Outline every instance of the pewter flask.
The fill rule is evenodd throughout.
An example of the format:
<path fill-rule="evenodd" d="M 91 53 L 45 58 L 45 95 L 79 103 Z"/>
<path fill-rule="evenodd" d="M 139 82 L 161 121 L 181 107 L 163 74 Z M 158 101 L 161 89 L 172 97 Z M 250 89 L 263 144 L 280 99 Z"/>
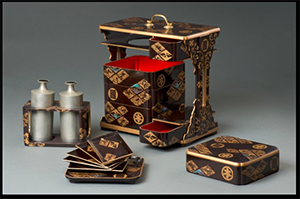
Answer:
<path fill-rule="evenodd" d="M 31 119 L 31 123 L 30 136 L 33 141 L 47 141 L 52 139 L 53 133 L 53 112 L 51 111 L 32 111 Z M 55 92 L 52 90 L 48 90 L 47 85 L 48 81 L 50 80 L 43 79 L 37 80 L 40 84 L 39 88 L 31 90 L 31 106 L 38 108 L 43 108 L 51 106 L 55 105 L 54 104 L 54 98 Z"/>
<path fill-rule="evenodd" d="M 61 140 L 65 142 L 75 142 L 79 141 L 79 113 L 77 112 L 61 112 L 60 115 L 60 128 Z M 68 81 L 64 83 L 68 86 L 67 91 L 63 91 L 59 93 L 60 107 L 63 108 L 69 109 L 80 108 L 83 104 L 83 93 L 74 89 L 74 85 L 76 84 L 76 81 Z"/>

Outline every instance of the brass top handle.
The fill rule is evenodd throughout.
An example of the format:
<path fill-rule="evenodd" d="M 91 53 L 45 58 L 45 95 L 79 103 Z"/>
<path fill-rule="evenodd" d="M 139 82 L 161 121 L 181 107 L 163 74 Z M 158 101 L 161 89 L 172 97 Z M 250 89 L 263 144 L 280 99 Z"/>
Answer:
<path fill-rule="evenodd" d="M 154 26 L 154 25 L 153 21 L 154 17 L 161 17 L 165 20 L 166 24 L 164 27 L 166 29 L 171 29 L 173 28 L 172 23 L 169 23 L 167 19 L 164 15 L 160 14 L 154 14 L 151 19 L 152 20 L 147 20 L 147 23 L 144 25 L 148 27 Z"/>

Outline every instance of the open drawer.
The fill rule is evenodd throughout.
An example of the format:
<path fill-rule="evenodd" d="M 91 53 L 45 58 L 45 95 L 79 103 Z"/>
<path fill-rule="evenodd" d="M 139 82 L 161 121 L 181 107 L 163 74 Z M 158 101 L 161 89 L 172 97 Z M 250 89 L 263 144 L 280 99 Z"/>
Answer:
<path fill-rule="evenodd" d="M 176 143 L 180 141 L 184 133 L 185 133 L 186 127 L 185 125 L 175 124 L 177 123 L 171 123 L 167 121 L 153 119 L 152 122 L 142 126 L 140 126 L 140 133 L 139 135 L 141 144 L 142 143 L 147 143 L 157 147 L 167 147 Z"/>

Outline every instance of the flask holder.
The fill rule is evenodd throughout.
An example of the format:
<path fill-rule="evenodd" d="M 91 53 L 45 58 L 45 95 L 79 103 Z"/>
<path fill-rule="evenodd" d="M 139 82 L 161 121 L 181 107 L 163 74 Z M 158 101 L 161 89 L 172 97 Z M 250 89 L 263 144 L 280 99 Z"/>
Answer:
<path fill-rule="evenodd" d="M 29 100 L 23 107 L 23 123 L 24 141 L 24 145 L 27 146 L 32 146 L 45 147 L 43 146 L 52 147 L 73 147 L 78 144 L 85 143 L 88 138 L 90 137 L 91 131 L 91 121 L 90 106 L 90 102 L 86 101 L 84 101 L 82 107 L 78 108 L 69 109 L 63 108 L 59 106 L 59 101 L 55 101 L 53 106 L 41 108 L 32 107 L 31 105 L 31 101 Z M 65 142 L 61 140 L 61 138 L 60 134 L 53 134 L 52 139 L 50 140 L 41 142 L 37 141 L 33 141 L 30 136 L 31 124 L 31 117 L 32 111 L 42 111 L 65 112 L 75 112 L 79 113 L 79 124 L 78 135 L 79 141 L 70 143 L 71 142 Z"/>

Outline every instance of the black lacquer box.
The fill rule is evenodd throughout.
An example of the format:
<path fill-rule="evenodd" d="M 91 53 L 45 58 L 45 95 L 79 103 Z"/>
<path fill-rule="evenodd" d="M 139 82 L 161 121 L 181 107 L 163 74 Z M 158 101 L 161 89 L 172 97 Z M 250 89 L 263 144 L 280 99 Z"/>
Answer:
<path fill-rule="evenodd" d="M 188 172 L 230 183 L 238 185 L 245 185 L 276 172 L 279 170 L 279 151 L 277 147 L 261 143 L 235 137 L 231 136 L 220 136 L 206 142 L 191 147 L 186 150 L 187 157 L 186 168 Z"/>
<path fill-rule="evenodd" d="M 151 59 L 147 56 L 137 55 L 104 64 L 103 73 L 104 73 L 105 91 L 105 116 L 101 123 L 104 128 L 124 131 L 129 133 L 138 134 L 138 126 L 151 122 L 152 118 L 157 117 L 158 118 L 169 115 L 173 112 L 178 110 L 180 106 L 184 106 L 185 96 L 185 79 L 184 62 L 180 61 L 174 62 L 168 62 Z"/>

